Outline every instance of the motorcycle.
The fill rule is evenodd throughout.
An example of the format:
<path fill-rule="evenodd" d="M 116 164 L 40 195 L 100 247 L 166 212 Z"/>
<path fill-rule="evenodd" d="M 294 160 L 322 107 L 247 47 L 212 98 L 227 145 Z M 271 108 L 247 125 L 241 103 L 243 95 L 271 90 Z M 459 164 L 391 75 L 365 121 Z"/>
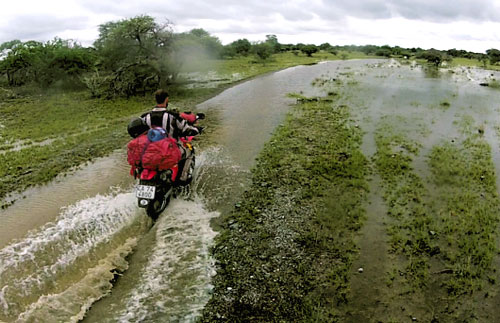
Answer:
<path fill-rule="evenodd" d="M 174 190 L 178 187 L 189 185 L 192 180 L 192 175 L 195 165 L 195 152 L 192 144 L 193 136 L 181 138 L 184 148 L 191 150 L 192 158 L 187 166 L 185 158 L 178 164 L 169 169 L 160 171 L 146 168 L 142 169 L 136 169 L 135 177 L 139 179 L 139 183 L 136 187 L 136 196 L 138 199 L 138 206 L 146 209 L 146 214 L 156 221 L 160 213 L 164 211 L 174 193 Z M 180 175 L 185 167 L 189 167 L 188 178 L 185 182 L 180 180 Z"/>
<path fill-rule="evenodd" d="M 168 205 L 176 190 L 181 187 L 186 187 L 191 183 L 195 165 L 195 150 L 192 143 L 194 136 L 188 136 L 186 137 L 181 137 L 180 140 L 189 158 L 183 158 L 174 166 L 165 170 L 161 170 L 139 167 L 133 169 L 133 177 L 139 180 L 136 186 L 136 196 L 138 200 L 138 207 L 145 208 L 148 216 L 155 221 Z M 204 119 L 204 114 L 200 113 L 187 119 L 190 124 L 194 124 L 197 120 Z M 186 167 L 188 172 L 182 172 Z M 183 174 L 185 178 L 181 178 Z"/>

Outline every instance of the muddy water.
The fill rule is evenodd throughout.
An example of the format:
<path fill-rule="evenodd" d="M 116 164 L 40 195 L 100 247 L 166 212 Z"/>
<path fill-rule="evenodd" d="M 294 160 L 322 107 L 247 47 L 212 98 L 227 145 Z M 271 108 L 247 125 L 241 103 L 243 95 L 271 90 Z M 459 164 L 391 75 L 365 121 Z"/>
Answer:
<path fill-rule="evenodd" d="M 288 92 L 301 92 L 307 95 L 317 95 L 321 92 L 310 85 L 313 79 L 320 76 L 326 69 L 338 70 L 344 65 L 363 66 L 362 62 L 339 62 L 306 67 L 298 67 L 267 75 L 236 86 L 198 107 L 209 115 L 215 109 L 222 117 L 221 130 L 215 139 L 220 145 L 199 152 L 197 158 L 196 180 L 190 192 L 179 194 L 154 225 L 145 215 L 143 210 L 137 208 L 123 150 L 102 159 L 48 185 L 24 192 L 25 197 L 6 210 L 0 211 L 0 321 L 67 322 L 82 320 L 90 322 L 193 321 L 199 314 L 209 296 L 211 278 L 214 273 L 213 261 L 208 254 L 216 233 L 211 228 L 210 221 L 232 206 L 248 182 L 250 169 L 256 156 L 275 128 L 282 120 L 292 100 L 285 97 Z"/>

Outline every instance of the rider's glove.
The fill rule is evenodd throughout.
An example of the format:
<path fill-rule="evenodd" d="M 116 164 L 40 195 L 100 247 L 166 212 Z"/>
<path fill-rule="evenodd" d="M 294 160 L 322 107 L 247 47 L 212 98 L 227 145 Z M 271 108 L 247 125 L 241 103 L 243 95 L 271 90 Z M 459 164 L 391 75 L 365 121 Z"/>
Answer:
<path fill-rule="evenodd" d="M 198 133 L 201 134 L 204 128 L 205 127 L 197 126 L 195 127 L 198 129 Z"/>

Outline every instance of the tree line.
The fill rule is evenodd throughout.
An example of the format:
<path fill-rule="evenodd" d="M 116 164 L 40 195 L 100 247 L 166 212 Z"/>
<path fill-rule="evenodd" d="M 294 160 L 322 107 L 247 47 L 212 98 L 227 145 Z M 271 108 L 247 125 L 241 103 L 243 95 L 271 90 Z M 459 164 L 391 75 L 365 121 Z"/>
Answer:
<path fill-rule="evenodd" d="M 44 89 L 55 85 L 70 88 L 86 87 L 94 97 L 129 96 L 144 93 L 148 93 L 157 88 L 168 86 L 176 81 L 186 58 L 195 55 L 220 59 L 230 59 L 235 57 L 253 55 L 263 62 L 268 59 L 275 53 L 284 52 L 301 53 L 310 56 L 319 51 L 329 52 L 334 55 L 347 52 L 361 52 L 368 55 L 386 57 L 412 57 L 425 59 L 436 65 L 456 57 L 470 58 L 493 64 L 500 62 L 500 50 L 490 49 L 484 54 L 453 49 L 445 51 L 373 45 L 357 46 L 335 46 L 325 43 L 318 46 L 311 44 L 281 44 L 275 35 L 266 35 L 265 41 L 251 42 L 246 39 L 240 39 L 224 46 L 217 37 L 211 35 L 203 29 L 194 29 L 188 32 L 175 33 L 169 20 L 161 23 L 146 14 L 136 17 L 105 23 L 99 26 L 99 35 L 92 47 L 83 47 L 75 41 L 57 38 L 47 42 L 11 40 L 0 45 L 0 80 L 8 86 L 15 87 L 26 85 L 34 85 Z"/>

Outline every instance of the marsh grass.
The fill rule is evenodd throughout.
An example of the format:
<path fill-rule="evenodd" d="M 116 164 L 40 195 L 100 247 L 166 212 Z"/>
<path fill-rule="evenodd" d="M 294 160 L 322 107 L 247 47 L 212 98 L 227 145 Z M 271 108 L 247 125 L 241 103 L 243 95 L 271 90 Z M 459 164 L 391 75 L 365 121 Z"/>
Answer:
<path fill-rule="evenodd" d="M 324 322 L 338 320 L 335 306 L 346 301 L 349 271 L 356 249 L 353 238 L 361 226 L 364 217 L 363 202 L 367 192 L 366 173 L 366 160 L 360 151 L 361 131 L 351 124 L 348 107 L 322 102 L 307 102 L 297 105 L 288 116 L 284 125 L 278 128 L 259 156 L 257 164 L 253 171 L 253 183 L 236 210 L 224 220 L 223 230 L 218 237 L 214 251 L 217 262 L 217 274 L 213 280 L 214 288 L 213 297 L 205 308 L 203 322 L 228 321 L 313 321 Z"/>

